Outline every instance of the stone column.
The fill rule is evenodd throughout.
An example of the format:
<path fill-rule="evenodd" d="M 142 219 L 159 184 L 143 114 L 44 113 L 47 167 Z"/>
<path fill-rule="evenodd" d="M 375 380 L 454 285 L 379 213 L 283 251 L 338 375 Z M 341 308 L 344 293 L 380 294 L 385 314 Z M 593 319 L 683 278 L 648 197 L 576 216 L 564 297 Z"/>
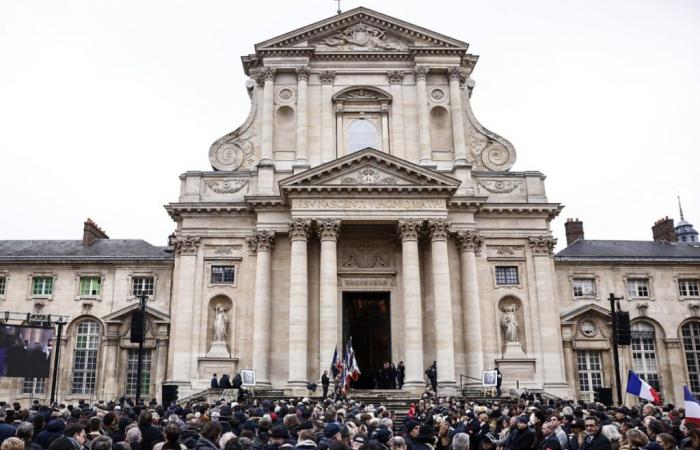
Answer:
<path fill-rule="evenodd" d="M 307 253 L 308 235 L 310 227 L 310 221 L 302 219 L 295 219 L 289 223 L 289 235 L 291 242 L 290 273 L 289 316 L 288 360 L 289 366 L 287 388 L 293 390 L 301 390 L 306 391 L 307 374 L 308 322 L 308 264 Z"/>
<path fill-rule="evenodd" d="M 454 356 L 453 317 L 452 313 L 451 290 L 447 242 L 449 235 L 450 222 L 445 219 L 433 219 L 428 221 L 429 232 L 431 241 L 432 278 L 436 337 L 436 352 L 438 387 L 441 395 L 453 395 L 456 391 Z"/>
<path fill-rule="evenodd" d="M 479 378 L 483 369 L 483 347 L 481 325 L 480 302 L 478 284 L 476 257 L 483 243 L 483 239 L 478 232 L 471 230 L 457 233 L 457 239 L 460 252 L 462 309 L 467 369 L 467 376 Z"/>
<path fill-rule="evenodd" d="M 539 307 L 540 323 L 545 324 L 559 324 L 560 319 L 558 311 L 558 307 L 554 292 L 554 268 L 552 260 L 553 249 L 556 243 L 556 239 L 546 236 L 529 237 L 529 245 L 532 253 L 534 266 L 537 296 L 537 302 Z M 541 341 L 542 361 L 547 370 L 544 371 L 544 377 L 545 389 L 548 385 L 565 385 L 565 376 L 563 363 L 564 359 L 561 332 L 561 326 L 542 326 L 537 328 Z"/>
<path fill-rule="evenodd" d="M 419 143 L 420 157 L 419 164 L 432 164 L 432 157 L 430 139 L 430 133 L 427 89 L 426 80 L 429 69 L 425 66 L 416 66 L 414 73 L 414 77 L 416 81 L 416 95 L 418 119 Z"/>
<path fill-rule="evenodd" d="M 448 69 L 450 99 L 450 103 L 453 138 L 455 159 L 455 163 L 467 163 L 466 154 L 464 123 L 464 115 L 462 107 L 460 84 L 466 80 L 462 67 L 457 66 L 453 66 Z"/>
<path fill-rule="evenodd" d="M 381 115 L 382 137 L 382 151 L 391 154 L 389 135 L 389 123 L 388 116 L 389 110 L 388 103 L 381 103 Z"/>
<path fill-rule="evenodd" d="M 325 71 L 320 73 L 321 90 L 321 156 L 324 163 L 333 160 L 337 153 L 334 149 L 333 134 L 333 126 L 334 112 L 332 103 L 333 85 L 335 76 L 335 72 L 331 71 Z"/>
<path fill-rule="evenodd" d="M 296 134 L 296 164 L 301 165 L 308 165 L 308 80 L 310 71 L 308 66 L 296 67 L 297 81 L 298 82 L 297 89 Z"/>
<path fill-rule="evenodd" d="M 172 322 L 173 329 L 180 330 L 189 330 L 193 332 L 199 328 L 199 324 L 192 321 L 195 314 L 195 309 L 202 307 L 195 302 L 195 292 L 197 268 L 197 254 L 200 238 L 191 236 L 183 236 L 177 238 L 174 243 L 178 273 L 172 304 L 174 312 Z M 174 336 L 172 343 L 172 379 L 178 381 L 189 381 L 196 370 L 196 366 L 193 366 L 193 355 L 192 351 L 193 345 L 192 334 L 182 332 Z"/>
<path fill-rule="evenodd" d="M 404 133 L 403 107 L 402 90 L 402 85 L 404 74 L 402 71 L 390 71 L 388 75 L 391 91 L 392 99 L 391 120 L 392 118 L 391 139 L 391 153 L 401 158 L 405 158 Z"/>
<path fill-rule="evenodd" d="M 418 243 L 418 237 L 422 224 L 422 220 L 399 220 L 397 230 L 402 242 L 402 282 L 404 326 L 404 342 L 405 354 L 404 358 L 406 369 L 405 388 L 409 390 L 418 390 L 424 387 L 423 370 L 424 365 L 423 356 L 423 333 L 421 295 L 421 282 Z"/>
<path fill-rule="evenodd" d="M 339 236 L 341 221 L 334 219 L 323 219 L 317 221 L 321 244 L 320 265 L 320 319 L 319 342 L 320 366 L 321 370 L 330 368 L 334 351 L 339 339 L 338 296 L 337 261 L 337 240 Z"/>
<path fill-rule="evenodd" d="M 337 102 L 335 111 L 336 115 L 336 149 L 335 154 L 339 157 L 341 154 L 341 150 L 344 146 L 344 136 L 343 115 L 344 111 L 342 102 Z"/>
<path fill-rule="evenodd" d="M 258 83 L 262 81 L 264 86 L 263 96 L 262 129 L 261 163 L 268 164 L 273 163 L 273 147 L 274 125 L 274 82 L 276 69 L 265 67 L 260 77 Z"/>
<path fill-rule="evenodd" d="M 275 232 L 262 230 L 257 232 L 254 238 L 248 240 L 250 250 L 257 254 L 256 263 L 253 332 L 252 367 L 256 372 L 256 382 L 264 387 L 270 385 L 269 364 L 271 326 L 271 267 L 272 263 L 271 254 L 275 240 Z"/>

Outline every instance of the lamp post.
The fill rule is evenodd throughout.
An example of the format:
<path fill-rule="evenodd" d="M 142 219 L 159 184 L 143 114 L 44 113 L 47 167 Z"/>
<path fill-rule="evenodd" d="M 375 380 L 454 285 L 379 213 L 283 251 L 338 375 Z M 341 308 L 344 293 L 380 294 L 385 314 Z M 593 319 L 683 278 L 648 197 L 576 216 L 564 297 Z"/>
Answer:
<path fill-rule="evenodd" d="M 145 313 L 146 303 L 148 296 L 141 290 L 139 297 L 139 306 L 141 318 L 140 323 L 141 331 L 140 329 L 138 344 L 137 369 L 136 388 L 136 404 L 138 405 L 140 400 L 142 376 L 142 368 L 143 348 L 145 329 Z"/>
<path fill-rule="evenodd" d="M 611 311 L 612 331 L 612 345 L 616 385 L 616 389 L 618 405 L 622 403 L 621 379 L 620 372 L 620 368 L 618 350 L 618 322 L 616 316 L 616 303 L 623 298 L 621 297 L 615 297 L 614 293 L 610 293 L 609 298 Z M 619 303 L 618 308 L 619 310 Z"/>
<path fill-rule="evenodd" d="M 54 366 L 53 370 L 51 390 L 50 399 L 50 404 L 52 404 L 56 401 L 56 397 L 57 381 L 58 380 L 60 345 L 61 343 L 63 326 L 67 322 L 60 316 L 57 322 L 58 328 L 57 336 L 54 342 Z"/>

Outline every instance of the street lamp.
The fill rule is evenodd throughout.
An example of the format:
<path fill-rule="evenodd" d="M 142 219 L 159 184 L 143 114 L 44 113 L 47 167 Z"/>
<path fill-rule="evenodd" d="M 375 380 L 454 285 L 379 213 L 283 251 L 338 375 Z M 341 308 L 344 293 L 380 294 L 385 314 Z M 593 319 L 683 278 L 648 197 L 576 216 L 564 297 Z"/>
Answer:
<path fill-rule="evenodd" d="M 132 342 L 134 341 L 134 337 L 138 338 L 137 374 L 136 381 L 136 404 L 139 404 L 141 392 L 142 372 L 143 346 L 145 335 L 145 314 L 146 302 L 148 297 L 143 290 L 138 295 L 139 301 L 139 308 L 138 313 L 139 317 L 136 324 L 133 323 L 134 319 L 132 315 Z M 135 330 L 137 335 L 137 336 L 133 336 Z M 135 329 L 135 324 L 137 328 Z"/>

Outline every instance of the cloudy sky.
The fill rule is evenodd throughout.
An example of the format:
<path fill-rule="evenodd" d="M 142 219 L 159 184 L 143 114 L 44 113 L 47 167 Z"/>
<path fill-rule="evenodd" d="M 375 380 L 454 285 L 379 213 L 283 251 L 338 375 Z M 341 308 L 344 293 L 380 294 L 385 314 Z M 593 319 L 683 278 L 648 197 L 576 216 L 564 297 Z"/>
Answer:
<path fill-rule="evenodd" d="M 0 186 L 4 203 L 0 217 L 0 239 L 81 239 L 84 218 L 91 217 L 114 238 L 141 238 L 161 246 L 174 228 L 162 205 L 178 199 L 179 175 L 188 170 L 210 170 L 207 156 L 210 143 L 241 124 L 250 108 L 239 56 L 253 52 L 253 44 L 335 14 L 334 0 L 261 1 L 3 0 L 0 4 Z M 343 0 L 343 9 L 365 6 L 470 43 L 470 52 L 481 55 L 473 76 L 477 84 L 472 100 L 476 116 L 485 126 L 511 140 L 519 155 L 513 170 L 539 170 L 546 174 L 549 199 L 567 206 L 552 228 L 562 242 L 565 217 L 584 219 L 587 239 L 650 239 L 652 222 L 666 214 L 679 220 L 675 195 L 681 195 L 686 218 L 700 227 L 700 25 L 700 3 L 696 0 L 535 0 L 471 0 L 467 1 Z"/>

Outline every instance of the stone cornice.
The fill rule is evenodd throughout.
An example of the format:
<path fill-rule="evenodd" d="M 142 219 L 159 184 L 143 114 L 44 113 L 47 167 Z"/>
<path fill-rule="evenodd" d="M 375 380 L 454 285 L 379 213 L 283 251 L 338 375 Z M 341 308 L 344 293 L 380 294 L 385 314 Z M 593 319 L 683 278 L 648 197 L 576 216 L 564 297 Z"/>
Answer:
<path fill-rule="evenodd" d="M 463 196 L 454 196 L 448 201 L 449 208 L 454 209 L 470 209 L 474 211 L 479 211 L 486 202 L 489 197 Z"/>
<path fill-rule="evenodd" d="M 250 212 L 248 204 L 244 202 L 228 202 L 186 203 L 170 203 L 164 207 L 172 219 L 176 219 L 180 218 L 184 215 L 219 214 L 242 214 Z"/>
<path fill-rule="evenodd" d="M 550 220 L 554 219 L 560 212 L 563 208 L 562 204 L 554 203 L 486 203 L 488 204 L 483 204 L 479 213 L 482 214 L 490 214 L 515 216 L 530 215 L 528 216 L 537 215 L 543 216 Z"/>

